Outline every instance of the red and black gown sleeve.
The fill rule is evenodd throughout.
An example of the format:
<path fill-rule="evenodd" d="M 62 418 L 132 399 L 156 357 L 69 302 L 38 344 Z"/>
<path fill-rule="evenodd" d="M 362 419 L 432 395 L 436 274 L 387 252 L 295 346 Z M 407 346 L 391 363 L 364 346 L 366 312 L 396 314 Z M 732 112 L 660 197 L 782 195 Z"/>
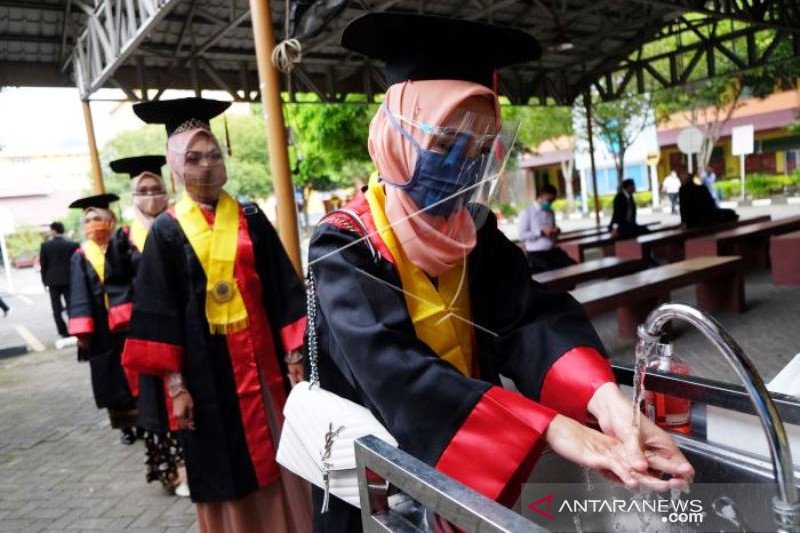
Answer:
<path fill-rule="evenodd" d="M 520 473 L 527 473 L 544 445 L 543 437 L 555 411 L 521 395 L 466 376 L 440 358 L 416 336 L 393 265 L 387 261 L 373 261 L 368 248 L 356 234 L 323 223 L 311 240 L 309 265 L 316 279 L 319 307 L 320 376 L 323 387 L 368 407 L 396 439 L 402 449 L 488 497 L 507 503 L 512 502 L 520 488 Z"/>
<path fill-rule="evenodd" d="M 470 272 L 473 308 L 482 315 L 474 318 L 482 327 L 492 332 L 494 364 L 501 374 L 513 380 L 519 391 L 529 398 L 533 398 L 563 414 L 584 423 L 588 417 L 586 406 L 596 390 L 604 384 L 615 380 L 601 342 L 580 304 L 566 292 L 549 291 L 531 279 L 526 258 L 519 248 L 498 230 L 494 216 L 490 214 L 478 235 L 478 244 L 473 252 L 477 257 L 478 268 Z"/>
<path fill-rule="evenodd" d="M 182 371 L 184 351 L 184 335 L 183 308 L 180 304 L 179 283 L 175 276 L 177 270 L 174 266 L 176 255 L 181 253 L 181 248 L 168 241 L 169 226 L 176 224 L 168 215 L 162 214 L 154 223 L 148 235 L 148 242 L 138 266 L 137 279 L 142 281 L 137 284 L 129 332 L 123 354 L 123 365 L 129 370 L 146 374 L 163 375 Z"/>
<path fill-rule="evenodd" d="M 129 238 L 129 229 L 124 227 L 118 229 L 110 242 L 106 252 L 106 274 L 104 286 L 109 301 L 108 312 L 109 329 L 113 332 L 119 332 L 127 330 L 130 323 L 133 306 L 133 283 L 135 275 L 132 263 L 133 248 Z"/>
<path fill-rule="evenodd" d="M 68 330 L 70 334 L 75 336 L 90 335 L 95 332 L 95 327 L 93 315 L 93 297 L 87 274 L 87 263 L 81 250 L 77 250 L 70 258 L 70 298 L 68 310 L 69 317 Z"/>
<path fill-rule="evenodd" d="M 265 274 L 262 278 L 263 298 L 272 329 L 277 332 L 284 352 L 302 349 L 306 325 L 305 289 L 301 279 L 293 267 L 276 231 L 262 211 L 254 205 L 246 205 L 244 209 L 257 209 L 255 227 L 258 237 L 256 259 L 258 270 Z"/>

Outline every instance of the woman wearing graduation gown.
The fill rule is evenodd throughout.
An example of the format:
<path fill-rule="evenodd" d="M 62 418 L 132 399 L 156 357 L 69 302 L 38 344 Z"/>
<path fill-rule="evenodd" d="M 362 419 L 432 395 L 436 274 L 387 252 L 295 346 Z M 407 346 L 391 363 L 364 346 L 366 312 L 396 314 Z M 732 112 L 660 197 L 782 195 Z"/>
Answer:
<path fill-rule="evenodd" d="M 117 230 L 110 247 L 110 253 L 116 257 L 111 263 L 116 266 L 106 284 L 109 296 L 113 330 L 126 332 L 129 326 L 137 268 L 150 226 L 156 217 L 168 208 L 169 199 L 160 168 L 167 162 L 164 156 L 150 155 L 126 158 L 109 162 L 113 172 L 128 174 L 131 179 L 133 221 L 129 227 L 122 227 Z M 159 481 L 168 492 L 181 496 L 189 496 L 189 491 L 183 461 L 183 453 L 176 431 L 178 422 L 169 419 L 171 405 L 165 392 L 166 384 L 163 377 L 139 373 L 137 397 L 138 426 L 142 432 L 146 451 L 146 482 Z"/>
<path fill-rule="evenodd" d="M 110 203 L 119 199 L 115 194 L 105 194 L 77 200 L 69 207 L 83 209 L 83 228 L 86 239 L 71 258 L 70 277 L 69 333 L 78 338 L 78 360 L 89 361 L 93 391 L 97 408 L 107 408 L 112 428 L 121 429 L 121 443 L 132 444 L 136 439 L 134 429 L 137 419 L 134 394 L 128 377 L 124 371 L 120 360 L 125 338 L 124 332 L 112 332 L 112 314 L 106 289 L 106 278 L 113 270 L 113 261 L 107 261 L 106 253 L 116 224 L 116 215 L 108 208 Z"/>
<path fill-rule="evenodd" d="M 200 532 L 301 532 L 310 530 L 310 507 L 308 485 L 279 467 L 275 458 L 284 404 L 289 385 L 288 373 L 299 379 L 302 369 L 300 352 L 305 324 L 305 302 L 302 284 L 265 215 L 254 205 L 240 205 L 222 189 L 227 179 L 222 152 L 208 125 L 209 120 L 224 111 L 230 103 L 194 98 L 138 104 L 133 109 L 146 122 L 167 124 L 167 159 L 171 174 L 186 187 L 176 206 L 158 217 L 151 227 L 137 276 L 148 283 L 137 285 L 131 327 L 124 354 L 125 366 L 137 371 L 167 377 L 169 393 L 181 431 L 191 495 L 197 507 Z"/>
<path fill-rule="evenodd" d="M 316 282 L 320 386 L 367 407 L 398 441 L 400 448 L 490 498 L 512 506 L 545 443 L 569 460 L 604 472 L 630 485 L 645 483 L 657 490 L 684 485 L 693 472 L 670 438 L 643 417 L 641 433 L 632 428 L 633 408 L 617 387 L 602 345 L 580 305 L 566 293 L 551 293 L 531 280 L 524 254 L 498 230 L 495 218 L 486 207 L 466 204 L 460 195 L 479 180 L 487 159 L 499 145 L 479 143 L 498 134 L 499 108 L 492 86 L 493 68 L 532 59 L 538 43 L 522 31 L 416 15 L 367 14 L 351 23 L 343 33 L 342 45 L 364 55 L 385 60 L 389 87 L 383 104 L 371 121 L 368 148 L 380 176 L 345 208 L 322 219 L 311 239 L 308 269 Z M 316 530 L 338 533 L 361 530 L 359 511 L 332 496 L 328 513 L 319 514 L 322 491 L 313 489 Z M 500 387 L 500 374 L 512 379 L 520 393 Z M 665 471 L 676 477 L 665 482 L 650 475 L 647 470 Z M 581 424 L 594 417 L 604 433 Z M 453 149 L 468 138 L 469 149 Z M 459 124 L 470 124 L 472 134 L 461 130 Z"/>

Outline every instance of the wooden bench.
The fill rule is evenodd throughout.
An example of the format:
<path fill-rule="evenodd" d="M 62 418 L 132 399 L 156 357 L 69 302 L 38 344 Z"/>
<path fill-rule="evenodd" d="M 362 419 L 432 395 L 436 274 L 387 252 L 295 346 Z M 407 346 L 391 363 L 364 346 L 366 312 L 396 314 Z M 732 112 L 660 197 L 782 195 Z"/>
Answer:
<path fill-rule="evenodd" d="M 771 221 L 767 221 L 748 225 L 726 231 L 687 240 L 685 244 L 686 257 L 692 257 L 722 255 L 740 255 L 749 267 L 756 268 L 766 268 L 769 264 L 769 253 L 770 237 L 800 230 L 800 215 Z"/>
<path fill-rule="evenodd" d="M 645 270 L 599 283 L 577 288 L 570 292 L 591 316 L 616 309 L 618 318 L 618 329 L 620 336 L 631 338 L 636 336 L 636 327 L 646 319 L 648 313 L 668 299 L 672 290 L 695 284 L 696 303 L 699 308 L 709 312 L 729 311 L 738 313 L 744 310 L 744 293 L 743 260 L 738 257 L 700 257 Z"/>
<path fill-rule="evenodd" d="M 558 237 L 558 241 L 561 242 L 579 239 L 589 237 L 593 237 L 609 233 L 608 227 L 596 227 L 582 230 L 565 233 L 560 233 Z"/>
<path fill-rule="evenodd" d="M 634 239 L 621 240 L 616 242 L 614 248 L 615 254 L 619 257 L 634 259 L 647 259 L 652 256 L 656 256 L 669 262 L 681 261 L 686 257 L 684 251 L 684 243 L 688 240 L 696 237 L 715 233 L 746 225 L 769 221 L 770 215 L 765 215 L 725 224 L 689 229 L 673 229 L 642 235 Z"/>
<path fill-rule="evenodd" d="M 613 245 L 616 240 L 614 236 L 610 233 L 606 233 L 601 235 L 582 238 L 559 243 L 559 247 L 573 259 L 578 262 L 583 262 L 586 250 L 593 248 L 603 248 L 603 256 L 610 256 L 614 255 L 614 249 Z"/>
<path fill-rule="evenodd" d="M 570 290 L 579 284 L 594 280 L 613 278 L 641 270 L 646 266 L 645 261 L 622 259 L 615 257 L 605 257 L 533 275 L 533 279 L 549 289 L 558 290 Z"/>
<path fill-rule="evenodd" d="M 800 231 L 790 233 L 771 237 L 770 244 L 771 269 L 773 282 L 778 285 L 800 285 Z"/>

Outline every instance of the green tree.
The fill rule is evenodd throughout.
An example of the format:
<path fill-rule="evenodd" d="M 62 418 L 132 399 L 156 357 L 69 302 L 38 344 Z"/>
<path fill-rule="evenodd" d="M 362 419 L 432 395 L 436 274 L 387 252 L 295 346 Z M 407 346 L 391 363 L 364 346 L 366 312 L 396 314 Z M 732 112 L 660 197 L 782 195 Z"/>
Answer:
<path fill-rule="evenodd" d="M 349 96 L 344 103 L 322 104 L 314 95 L 298 95 L 299 103 L 290 103 L 285 105 L 287 121 L 293 132 L 293 145 L 290 154 L 296 163 L 294 170 L 295 183 L 305 188 L 322 190 L 344 186 L 351 186 L 358 181 L 366 181 L 373 170 L 367 147 L 368 130 L 370 121 L 377 109 L 377 105 L 368 105 L 363 97 L 356 95 Z"/>
<path fill-rule="evenodd" d="M 772 50 L 769 61 L 758 67 L 743 71 L 725 54 L 715 52 L 714 56 L 716 72 L 712 74 L 699 67 L 690 80 L 682 86 L 653 93 L 657 121 L 664 121 L 672 114 L 681 113 L 688 122 L 702 132 L 703 140 L 697 159 L 698 172 L 703 174 L 709 162 L 711 155 L 724 127 L 746 97 L 764 98 L 778 89 L 796 86 L 796 79 L 800 72 L 800 64 L 794 57 L 791 39 L 784 39 L 776 42 L 779 36 L 776 30 L 765 29 L 756 33 L 754 38 L 755 52 L 759 56 L 768 50 Z M 646 48 L 648 54 L 663 51 L 674 45 L 698 43 L 701 39 L 713 39 L 722 37 L 745 28 L 744 23 L 733 21 L 720 21 L 693 31 L 670 37 L 648 44 Z M 730 53 L 742 52 L 750 49 L 747 38 L 743 36 L 729 41 L 725 45 Z M 689 20 L 697 20 L 700 15 L 688 15 Z"/>
<path fill-rule="evenodd" d="M 531 152 L 544 141 L 549 141 L 555 149 L 563 154 L 560 160 L 561 171 L 564 178 L 565 186 L 564 192 L 567 202 L 567 210 L 570 214 L 575 208 L 575 204 L 573 184 L 575 140 L 571 108 L 559 106 L 546 107 L 528 106 L 510 106 L 502 105 L 501 112 L 504 122 L 519 122 L 519 131 L 517 143 L 521 148 L 523 152 Z"/>
<path fill-rule="evenodd" d="M 643 131 L 651 124 L 652 108 L 652 98 L 650 94 L 629 94 L 621 99 L 609 101 L 598 101 L 597 94 L 592 94 L 592 123 L 596 136 L 604 141 L 614 160 L 619 186 L 624 178 L 625 156 L 627 151 L 635 142 Z M 579 118 L 578 122 L 581 126 L 580 132 L 585 138 L 586 111 L 583 105 L 576 105 L 576 112 Z"/>

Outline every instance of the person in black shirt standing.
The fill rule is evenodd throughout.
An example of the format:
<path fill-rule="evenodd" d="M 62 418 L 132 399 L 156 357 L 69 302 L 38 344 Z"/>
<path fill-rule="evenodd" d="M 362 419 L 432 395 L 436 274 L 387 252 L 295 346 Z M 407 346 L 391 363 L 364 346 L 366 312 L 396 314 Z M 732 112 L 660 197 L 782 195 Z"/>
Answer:
<path fill-rule="evenodd" d="M 40 259 L 42 283 L 48 288 L 54 318 L 58 332 L 63 337 L 68 337 L 69 335 L 63 316 L 65 309 L 69 307 L 70 297 L 70 259 L 74 252 L 79 248 L 79 244 L 64 238 L 64 225 L 57 221 L 50 224 L 51 238 L 42 244 L 40 250 Z"/>
<path fill-rule="evenodd" d="M 636 189 L 634 179 L 624 179 L 620 190 L 615 197 L 613 203 L 613 212 L 611 221 L 609 225 L 610 231 L 614 232 L 619 238 L 626 239 L 635 237 L 650 232 L 647 228 L 636 223 L 636 205 L 633 195 Z"/>

